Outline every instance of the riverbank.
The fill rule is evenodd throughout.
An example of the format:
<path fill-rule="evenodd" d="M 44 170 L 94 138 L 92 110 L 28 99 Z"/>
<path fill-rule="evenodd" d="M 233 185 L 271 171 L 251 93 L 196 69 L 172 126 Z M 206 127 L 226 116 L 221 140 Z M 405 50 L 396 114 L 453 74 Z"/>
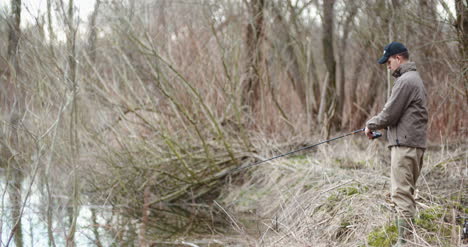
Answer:
<path fill-rule="evenodd" d="M 389 153 L 382 141 L 375 141 L 370 143 L 366 140 L 357 138 L 322 146 L 316 150 L 299 156 L 278 160 L 249 171 L 250 179 L 242 184 L 231 184 L 221 197 L 226 213 L 232 216 L 232 229 L 242 236 L 239 246 L 390 246 L 396 239 L 396 230 L 393 226 L 392 206 L 388 196 L 390 182 Z M 460 216 L 467 216 L 468 204 L 466 180 L 468 172 L 468 160 L 466 144 L 452 146 L 449 150 L 443 146 L 428 149 L 425 154 L 423 170 L 418 182 L 416 230 L 412 242 L 418 246 L 462 246 Z M 231 215 L 250 213 L 261 221 L 253 225 L 261 225 L 263 229 L 256 231 L 246 230 L 252 228 L 252 223 L 246 224 Z"/>

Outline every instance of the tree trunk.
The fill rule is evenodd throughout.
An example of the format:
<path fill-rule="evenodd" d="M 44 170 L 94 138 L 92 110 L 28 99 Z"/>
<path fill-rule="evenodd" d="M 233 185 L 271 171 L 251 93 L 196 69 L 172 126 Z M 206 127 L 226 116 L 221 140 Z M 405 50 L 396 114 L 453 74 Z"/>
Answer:
<path fill-rule="evenodd" d="M 461 71 L 464 83 L 465 89 L 465 95 L 468 95 L 468 33 L 468 4 L 466 0 L 455 0 L 455 4 L 457 16 L 455 26 L 458 33 L 459 47 L 461 58 Z M 465 98 L 468 104 L 468 97 Z"/>
<path fill-rule="evenodd" d="M 52 48 L 53 44 L 55 41 L 55 35 L 52 25 L 53 27 L 52 20 L 52 0 L 47 0 L 47 24 L 49 35 L 49 40 L 51 48 Z"/>
<path fill-rule="evenodd" d="M 324 61 L 327 69 L 328 75 L 328 82 L 326 86 L 321 90 L 326 90 L 325 97 L 325 111 L 323 115 L 319 119 L 324 128 L 324 133 L 327 139 L 329 137 L 330 131 L 331 126 L 338 126 L 335 112 L 336 110 L 337 97 L 335 96 L 336 88 L 336 61 L 335 61 L 333 44 L 334 20 L 333 16 L 334 14 L 334 8 L 335 0 L 325 0 L 323 4 L 323 36 L 322 40 L 324 57 Z"/>
<path fill-rule="evenodd" d="M 68 67 L 68 74 L 66 74 L 66 78 L 70 85 L 72 92 L 72 99 L 70 117 L 69 135 L 70 155 L 70 161 L 72 168 L 72 186 L 71 184 L 72 192 L 72 205 L 70 205 L 68 209 L 70 224 L 70 228 L 67 237 L 67 247 L 75 246 L 75 242 L 74 240 L 76 229 L 76 225 L 79 212 L 79 189 L 77 169 L 77 163 L 79 152 L 79 145 L 77 125 L 78 121 L 78 88 L 76 74 L 77 67 L 76 54 L 76 38 L 77 28 L 74 19 L 74 0 L 69 0 L 66 21 L 68 30 L 67 31 Z"/>
<path fill-rule="evenodd" d="M 340 48 L 338 52 L 338 56 L 340 76 L 339 83 L 337 89 L 337 97 L 338 95 L 337 104 L 337 113 L 341 120 L 340 127 L 342 128 L 345 126 L 346 122 L 344 107 L 346 97 L 345 84 L 346 80 L 345 73 L 346 75 L 345 68 L 345 57 L 348 43 L 348 39 L 350 31 L 350 27 L 356 14 L 358 9 L 358 5 L 351 1 L 349 4 L 351 5 L 348 15 L 345 20 L 343 24 L 343 36 L 340 41 Z M 351 90 L 349 91 L 352 95 L 356 90 Z"/>
<path fill-rule="evenodd" d="M 9 194 L 10 198 L 13 228 L 10 234 L 14 234 L 14 242 L 16 247 L 22 247 L 23 245 L 22 217 L 22 212 L 21 214 L 23 204 L 22 197 L 22 184 L 23 178 L 22 171 L 13 166 L 11 169 L 12 171 L 12 183 L 9 187 Z M 15 162 L 11 162 L 15 165 L 19 165 Z"/>
<path fill-rule="evenodd" d="M 466 63 L 466 59 L 468 50 L 468 34 L 467 36 L 468 30 L 468 7 L 466 1 L 460 0 L 455 0 L 455 2 L 457 17 L 455 25 L 458 31 L 459 43 L 460 51 L 463 59 Z"/>
<path fill-rule="evenodd" d="M 306 90 L 304 78 L 303 74 L 300 70 L 300 64 L 295 50 L 294 43 L 290 29 L 283 17 L 280 10 L 276 6 L 272 8 L 276 15 L 275 19 L 278 24 L 278 29 L 277 33 L 280 44 L 281 43 L 278 49 L 279 51 L 280 57 L 287 72 L 287 74 L 292 84 L 293 89 L 295 90 L 304 109 L 306 109 Z M 285 48 L 281 45 L 285 44 Z"/>
<path fill-rule="evenodd" d="M 11 0 L 11 14 L 10 19 L 8 22 L 9 31 L 8 36 L 8 45 L 7 58 L 9 65 L 9 77 L 6 83 L 5 87 L 2 91 L 4 101 L 3 105 L 10 115 L 10 120 L 9 118 L 11 132 L 7 131 L 6 139 L 12 150 L 20 150 L 17 129 L 20 123 L 23 110 L 22 98 L 22 94 L 20 90 L 18 90 L 18 75 L 20 72 L 20 68 L 18 60 L 19 46 L 19 41 L 21 34 L 20 24 L 21 22 L 21 0 Z M 23 247 L 22 217 L 21 215 L 22 199 L 22 192 L 21 185 L 23 180 L 22 169 L 14 157 L 15 154 L 11 152 L 5 152 L 10 154 L 6 157 L 1 157 L 1 158 L 10 162 L 8 167 L 12 170 L 13 178 L 12 177 L 13 183 L 10 188 L 10 194 L 12 206 L 12 219 L 14 223 L 13 225 L 12 234 L 14 234 L 14 241 L 16 247 Z"/>
<path fill-rule="evenodd" d="M 320 92 L 320 82 L 317 70 L 313 48 L 307 42 L 300 47 L 303 56 L 307 59 L 304 67 L 303 78 L 305 86 L 305 90 L 307 107 L 311 109 L 305 111 L 312 115 L 317 114 L 319 110 Z M 299 22 L 301 14 L 302 14 L 304 9 L 307 5 L 312 4 L 318 5 L 317 1 L 311 1 L 298 10 L 293 4 L 291 0 L 288 0 L 287 3 L 290 11 L 291 21 L 295 31 L 299 34 L 303 32 L 300 27 Z M 300 40 L 305 40 L 305 37 L 296 37 Z"/>
<path fill-rule="evenodd" d="M 364 99 L 361 105 L 357 107 L 361 113 L 359 114 L 354 114 L 355 117 L 353 118 L 354 122 L 353 126 L 363 126 L 363 124 L 369 116 L 377 98 L 379 90 L 381 90 L 382 91 L 380 87 L 383 87 L 383 84 L 378 82 L 382 80 L 379 78 L 376 70 L 371 70 L 370 81 L 370 85 L 365 95 L 363 95 Z M 379 85 L 377 86 L 372 86 L 374 85 Z"/>
<path fill-rule="evenodd" d="M 19 46 L 19 41 L 21 34 L 20 24 L 21 20 L 21 0 L 11 0 L 11 13 L 8 19 L 8 36 L 7 59 L 8 64 L 7 68 L 7 80 L 5 84 L 1 85 L 0 92 L 2 100 L 1 104 L 3 109 L 7 110 L 12 115 L 19 115 L 20 101 L 21 97 L 19 97 L 17 87 L 17 76 L 20 71 L 18 60 Z"/>
<path fill-rule="evenodd" d="M 21 0 L 11 0 L 11 9 L 12 11 L 11 18 L 8 24 L 9 28 L 8 45 L 8 53 L 7 58 L 12 64 L 17 71 L 18 67 L 17 56 L 18 52 L 19 38 L 21 34 L 20 26 L 21 18 Z"/>
<path fill-rule="evenodd" d="M 160 4 L 158 17 L 158 21 L 159 29 L 158 27 L 159 32 L 158 37 L 159 35 L 160 40 L 162 40 L 161 47 L 161 51 L 163 52 L 167 52 L 168 50 L 168 45 L 169 41 L 168 36 L 168 30 L 166 16 L 166 12 L 168 8 L 167 0 L 159 0 Z"/>
<path fill-rule="evenodd" d="M 90 18 L 90 22 L 89 29 L 90 31 L 88 41 L 88 50 L 90 58 L 93 64 L 96 63 L 96 52 L 97 32 L 97 28 L 96 23 L 99 10 L 99 5 L 100 7 L 101 2 L 100 0 L 96 0 L 93 13 L 92 14 Z"/>
<path fill-rule="evenodd" d="M 264 33 L 264 18 L 263 14 L 264 4 L 264 0 L 251 0 L 249 3 L 250 20 L 246 30 L 246 36 L 245 40 L 247 57 L 246 66 L 246 75 L 243 84 L 242 104 L 248 107 L 252 113 L 257 107 L 258 101 L 260 98 L 260 86 L 261 80 L 260 66 L 263 56 L 261 47 L 262 45 Z"/>
<path fill-rule="evenodd" d="M 358 128 L 359 126 L 355 120 L 358 115 L 362 114 L 356 101 L 357 96 L 357 92 L 356 88 L 358 87 L 358 82 L 361 76 L 364 65 L 358 64 L 355 68 L 350 81 L 350 85 L 348 87 L 349 91 L 347 104 L 349 111 L 349 116 L 346 120 L 346 126 L 352 129 Z M 365 52 L 361 52 L 357 61 L 364 61 L 369 55 Z M 367 51 L 370 45 L 368 41 L 362 50 Z"/>
<path fill-rule="evenodd" d="M 304 45 L 295 40 L 302 40 L 302 37 L 293 37 L 294 30 L 296 34 L 300 33 L 300 29 L 297 20 L 296 14 L 294 7 L 290 6 L 290 23 L 287 22 L 278 7 L 274 5 L 273 10 L 275 13 L 275 24 L 277 23 L 278 28 L 276 32 L 277 37 L 280 44 L 278 48 L 281 59 L 282 57 L 283 66 L 287 69 L 287 74 L 298 97 L 303 107 L 307 114 L 314 112 L 317 112 L 319 95 L 319 82 L 314 61 L 312 49 L 311 48 L 309 54 L 305 54 L 308 52 Z M 307 58 L 302 61 L 301 58 Z M 292 29 L 289 25 L 293 25 Z"/>

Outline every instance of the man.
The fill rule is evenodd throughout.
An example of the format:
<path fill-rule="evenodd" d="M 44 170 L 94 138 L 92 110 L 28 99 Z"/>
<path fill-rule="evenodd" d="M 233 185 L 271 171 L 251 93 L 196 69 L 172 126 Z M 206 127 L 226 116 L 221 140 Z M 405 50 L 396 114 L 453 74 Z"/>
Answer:
<path fill-rule="evenodd" d="M 387 128 L 387 134 L 389 145 L 391 152 L 391 197 L 397 213 L 398 241 L 397 246 L 403 245 L 406 241 L 404 237 L 411 227 L 413 217 L 414 217 L 416 205 L 414 195 L 417 180 L 421 170 L 423 162 L 423 156 L 426 145 L 426 137 L 428 117 L 427 108 L 426 91 L 422 80 L 417 70 L 414 62 L 409 61 L 409 54 L 407 49 L 402 43 L 396 42 L 392 42 L 384 48 L 384 52 L 383 57 L 378 60 L 379 64 L 387 64 L 387 68 L 391 70 L 392 74 L 396 79 L 392 92 L 382 111 L 367 122 L 365 132 L 368 137 L 372 137 L 372 131 L 380 129 Z"/>

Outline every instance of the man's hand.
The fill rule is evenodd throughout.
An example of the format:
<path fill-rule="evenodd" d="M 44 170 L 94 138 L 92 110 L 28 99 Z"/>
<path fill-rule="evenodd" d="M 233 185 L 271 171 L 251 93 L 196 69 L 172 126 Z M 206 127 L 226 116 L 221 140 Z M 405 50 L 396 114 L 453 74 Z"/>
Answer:
<path fill-rule="evenodd" d="M 373 134 L 371 130 L 366 127 L 365 129 L 365 133 L 369 139 L 373 139 Z"/>

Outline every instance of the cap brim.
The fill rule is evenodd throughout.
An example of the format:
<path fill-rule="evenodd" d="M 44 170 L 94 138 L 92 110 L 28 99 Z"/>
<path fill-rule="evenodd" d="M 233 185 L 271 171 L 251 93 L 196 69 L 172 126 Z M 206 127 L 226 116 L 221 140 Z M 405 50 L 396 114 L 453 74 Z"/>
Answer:
<path fill-rule="evenodd" d="M 389 57 L 388 56 L 385 56 L 381 57 L 378 61 L 379 64 L 383 64 L 386 63 Z"/>

